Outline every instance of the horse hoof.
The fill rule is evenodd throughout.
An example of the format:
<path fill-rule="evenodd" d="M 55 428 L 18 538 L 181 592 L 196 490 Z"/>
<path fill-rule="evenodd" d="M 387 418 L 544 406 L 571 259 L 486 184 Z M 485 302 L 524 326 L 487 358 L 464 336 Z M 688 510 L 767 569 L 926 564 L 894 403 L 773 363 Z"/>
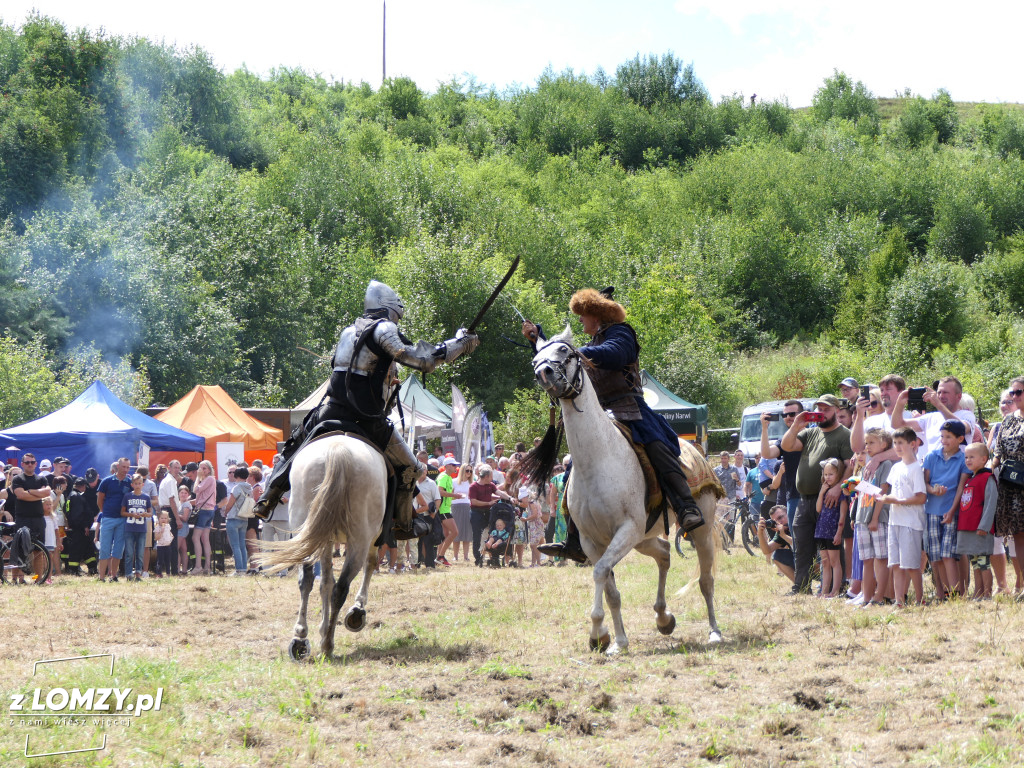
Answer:
<path fill-rule="evenodd" d="M 667 636 L 672 634 L 676 626 L 676 619 L 673 614 L 669 616 L 669 621 L 664 624 L 658 626 L 658 631 L 662 634 Z"/>
<path fill-rule="evenodd" d="M 712 631 L 709 636 L 709 641 L 708 641 L 710 645 L 716 645 L 721 643 L 723 638 L 720 632 L 716 631 Z"/>
<path fill-rule="evenodd" d="M 353 607 L 347 613 L 344 618 L 344 625 L 350 632 L 359 632 L 364 628 L 366 620 L 366 612 L 363 608 Z"/>
<path fill-rule="evenodd" d="M 607 651 L 611 644 L 611 639 L 609 634 L 605 633 L 598 639 L 590 638 L 589 644 L 590 650 L 603 652 Z"/>
<path fill-rule="evenodd" d="M 604 653 L 608 657 L 616 656 L 623 652 L 626 649 L 616 643 L 610 645 Z"/>
<path fill-rule="evenodd" d="M 288 650 L 291 660 L 298 662 L 303 660 L 309 656 L 311 652 L 311 647 L 308 639 L 301 639 L 295 638 L 290 642 Z"/>

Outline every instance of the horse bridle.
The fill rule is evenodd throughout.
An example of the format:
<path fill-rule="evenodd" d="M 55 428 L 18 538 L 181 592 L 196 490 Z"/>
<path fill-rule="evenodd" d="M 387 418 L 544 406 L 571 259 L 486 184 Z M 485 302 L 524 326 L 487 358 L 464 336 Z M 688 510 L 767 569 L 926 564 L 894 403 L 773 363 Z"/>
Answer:
<path fill-rule="evenodd" d="M 559 341 L 554 343 L 563 346 L 569 351 L 570 357 L 575 359 L 577 363 L 576 370 L 570 382 L 565 373 L 565 362 L 556 363 L 550 359 L 545 359 L 534 364 L 535 377 L 538 377 L 538 369 L 542 363 L 551 367 L 552 375 L 558 377 L 565 385 L 565 390 L 563 394 L 558 395 L 558 398 L 573 401 L 582 394 L 585 374 L 584 370 L 585 362 L 583 356 L 573 345 L 563 341 Z"/>

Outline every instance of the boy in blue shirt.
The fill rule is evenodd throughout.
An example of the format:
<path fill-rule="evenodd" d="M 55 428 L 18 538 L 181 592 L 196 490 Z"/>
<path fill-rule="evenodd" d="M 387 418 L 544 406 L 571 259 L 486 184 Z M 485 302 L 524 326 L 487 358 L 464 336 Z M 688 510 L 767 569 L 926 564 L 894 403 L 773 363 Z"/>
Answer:
<path fill-rule="evenodd" d="M 961 581 L 955 552 L 956 544 L 956 515 L 964 485 L 971 474 L 967 468 L 962 447 L 965 436 L 965 426 L 960 420 L 947 420 L 940 428 L 940 446 L 925 457 L 923 465 L 927 494 L 925 508 L 927 523 L 925 546 L 935 580 L 936 593 L 944 598 L 955 592 L 962 595 L 967 587 Z"/>
<path fill-rule="evenodd" d="M 125 575 L 127 580 L 141 581 L 147 527 L 146 521 L 152 517 L 152 501 L 150 496 L 143 492 L 145 478 L 139 474 L 135 474 L 131 482 L 132 492 L 124 497 L 120 514 L 125 520 L 124 528 L 125 546 Z"/>

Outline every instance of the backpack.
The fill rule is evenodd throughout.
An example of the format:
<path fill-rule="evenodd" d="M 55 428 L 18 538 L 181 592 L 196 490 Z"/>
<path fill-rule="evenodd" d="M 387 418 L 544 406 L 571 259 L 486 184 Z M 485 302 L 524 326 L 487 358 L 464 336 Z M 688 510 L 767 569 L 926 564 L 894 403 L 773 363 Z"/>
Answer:
<path fill-rule="evenodd" d="M 22 571 L 29 576 L 32 572 L 33 560 L 32 555 L 33 549 L 31 537 L 28 527 L 22 526 L 15 532 L 10 544 L 9 562 L 13 565 L 17 563 Z"/>
<path fill-rule="evenodd" d="M 236 517 L 240 519 L 249 519 L 254 517 L 253 509 L 255 505 L 255 501 L 252 494 L 247 494 L 243 497 L 240 507 L 236 501 L 237 508 Z"/>

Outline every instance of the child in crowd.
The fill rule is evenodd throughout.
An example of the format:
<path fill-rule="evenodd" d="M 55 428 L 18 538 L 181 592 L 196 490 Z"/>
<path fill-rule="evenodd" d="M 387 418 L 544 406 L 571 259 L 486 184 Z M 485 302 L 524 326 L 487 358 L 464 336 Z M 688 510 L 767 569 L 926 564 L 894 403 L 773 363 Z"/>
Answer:
<path fill-rule="evenodd" d="M 67 557 L 65 553 L 66 521 L 64 512 L 66 508 L 66 501 L 70 493 L 67 477 L 52 478 L 52 496 L 53 508 L 52 512 L 55 528 L 55 548 L 51 553 L 51 574 L 61 573 L 61 561 L 67 562 Z"/>
<path fill-rule="evenodd" d="M 962 489 L 959 504 L 955 550 L 956 554 L 968 556 L 974 573 L 975 588 L 973 598 L 978 599 L 992 596 L 992 575 L 990 560 L 994 546 L 994 524 L 997 496 L 997 485 L 991 470 L 986 467 L 989 456 L 987 444 L 979 442 L 967 447 L 965 455 L 966 467 L 971 474 Z"/>
<path fill-rule="evenodd" d="M 157 524 L 154 528 L 154 537 L 157 548 L 157 564 L 156 573 L 159 578 L 163 578 L 164 574 L 170 575 L 172 559 L 176 554 L 175 540 L 172 534 L 168 512 L 161 512 Z"/>
<path fill-rule="evenodd" d="M 177 517 L 178 526 L 177 541 L 178 573 L 182 576 L 186 575 L 189 567 L 188 550 L 188 539 L 189 527 L 188 522 L 192 512 L 192 506 L 190 502 L 190 490 L 186 484 L 180 484 L 178 491 L 179 499 Z"/>
<path fill-rule="evenodd" d="M 848 509 L 848 499 L 843 495 L 834 506 L 828 506 L 825 501 L 825 496 L 829 489 L 839 484 L 842 479 L 843 469 L 838 459 L 832 458 L 822 462 L 822 482 L 816 505 L 818 516 L 814 534 L 820 554 L 821 564 L 821 598 L 833 598 L 838 596 L 843 582 L 843 573 L 839 549 L 843 540 L 843 529 Z"/>
<path fill-rule="evenodd" d="M 525 548 L 529 541 L 528 523 L 529 511 L 529 488 L 519 488 L 518 497 L 518 509 L 515 517 L 513 538 L 514 554 L 511 558 L 505 558 L 515 567 L 523 567 L 523 557 Z"/>
<path fill-rule="evenodd" d="M 44 540 L 44 545 L 47 550 L 51 563 L 51 575 L 45 583 L 49 584 L 52 583 L 52 575 L 59 573 L 59 553 L 57 549 L 56 527 L 56 523 L 53 512 L 55 505 L 54 497 L 51 490 L 51 496 L 42 499 L 45 529 Z"/>
<path fill-rule="evenodd" d="M 961 583 L 955 552 L 956 534 L 955 512 L 959 506 L 961 493 L 969 475 L 961 447 L 965 434 L 964 423 L 958 420 L 948 420 L 940 426 L 940 447 L 929 453 L 923 460 L 923 472 L 926 484 L 927 498 L 925 505 L 927 526 L 926 549 L 936 583 L 936 594 L 945 599 L 953 593 L 963 594 L 967 585 Z"/>
<path fill-rule="evenodd" d="M 124 535 L 125 539 L 125 576 L 128 581 L 141 581 L 146 535 L 146 519 L 152 517 L 152 502 L 150 497 L 143 492 L 145 478 L 137 473 L 131 480 L 132 493 L 125 495 L 121 510 L 121 516 L 126 518 Z"/>
<path fill-rule="evenodd" d="M 499 518 L 495 523 L 496 527 L 491 533 L 485 544 L 485 550 L 491 554 L 491 567 L 496 567 L 500 565 L 500 560 L 502 553 L 506 550 L 509 539 L 509 533 L 505 528 L 505 521 Z"/>
<path fill-rule="evenodd" d="M 859 554 L 863 562 L 862 605 L 883 605 L 890 580 L 887 542 L 890 506 L 881 502 L 879 498 L 862 494 L 859 500 L 855 529 Z M 873 427 L 865 433 L 865 449 L 869 458 L 879 456 L 889 451 L 892 446 L 892 436 L 886 428 Z M 882 495 L 889 493 L 891 489 L 888 479 L 893 464 L 892 460 L 882 460 L 870 475 L 866 473 L 864 480 L 881 489 Z"/>
<path fill-rule="evenodd" d="M 918 437 L 911 427 L 902 427 L 894 431 L 893 444 L 900 461 L 891 468 L 888 478 L 891 492 L 880 497 L 879 501 L 890 506 L 890 518 L 887 542 L 890 568 L 893 568 L 894 585 L 897 608 L 905 607 L 909 583 L 914 586 L 917 604 L 923 604 L 923 587 L 921 569 L 921 557 L 925 524 L 924 506 L 927 496 L 922 466 L 917 460 Z"/>

